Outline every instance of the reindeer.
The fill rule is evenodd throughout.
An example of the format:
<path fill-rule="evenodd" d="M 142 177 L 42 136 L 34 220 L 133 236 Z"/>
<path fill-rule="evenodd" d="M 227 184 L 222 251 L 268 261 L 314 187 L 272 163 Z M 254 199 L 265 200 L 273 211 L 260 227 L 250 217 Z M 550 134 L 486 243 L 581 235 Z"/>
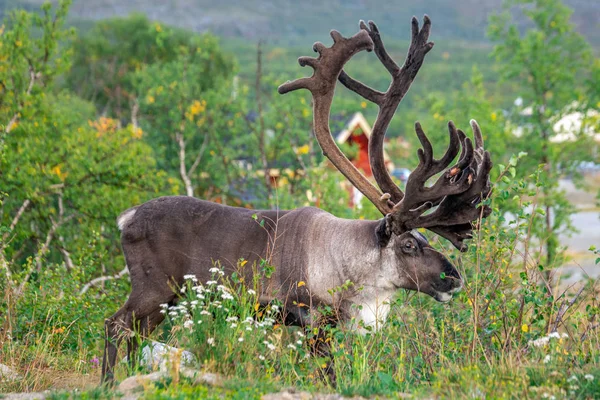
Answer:
<path fill-rule="evenodd" d="M 160 304 L 178 301 L 173 288 L 184 284 L 184 275 L 193 274 L 202 282 L 211 279 L 209 270 L 217 259 L 229 274 L 236 270 L 236 260 L 245 259 L 251 265 L 268 258 L 276 271 L 268 278 L 262 275 L 261 303 L 277 299 L 285 305 L 286 323 L 304 326 L 315 324 L 318 318 L 317 308 L 324 305 L 335 308 L 338 321 L 358 321 L 360 326 L 378 328 L 387 316 L 390 300 L 399 288 L 426 293 L 441 302 L 447 302 L 463 286 L 460 274 L 444 255 L 434 249 L 416 229 L 425 228 L 447 239 L 460 251 L 466 251 L 464 240 L 472 237 L 472 231 L 480 219 L 488 216 L 491 210 L 481 202 L 490 194 L 489 173 L 492 165 L 489 152 L 484 150 L 482 134 L 476 122 L 471 121 L 475 144 L 452 123 L 448 122 L 449 146 L 441 159 L 434 159 L 431 144 L 418 122 L 414 129 L 423 148 L 418 150 L 419 164 L 409 178 L 404 192 L 393 182 L 384 165 L 383 146 L 385 133 L 400 101 L 409 89 L 433 43 L 428 41 L 431 23 L 426 15 L 421 30 L 416 18 L 412 18 L 412 41 L 403 66 L 399 67 L 386 52 L 376 24 L 361 21 L 359 33 L 346 39 L 337 31 L 330 32 L 334 42 L 330 48 L 317 41 L 312 48 L 320 55 L 316 58 L 299 57 L 299 65 L 313 67 L 313 76 L 284 83 L 278 88 L 281 94 L 300 89 L 307 89 L 312 93 L 315 136 L 325 155 L 340 172 L 378 208 L 384 218 L 374 221 L 341 219 L 312 206 L 288 211 L 274 210 L 256 211 L 217 204 L 190 197 L 161 197 L 127 210 L 118 217 L 122 245 L 131 280 L 131 293 L 125 304 L 105 322 L 106 337 L 101 381 L 112 381 L 119 340 L 126 335 L 130 362 L 136 345 L 130 334 L 135 330 L 143 336 L 149 335 L 163 319 Z M 329 128 L 329 114 L 337 80 L 345 86 L 380 107 L 369 144 L 369 160 L 378 188 L 356 169 L 335 144 Z M 379 92 L 350 77 L 342 68 L 349 59 L 361 50 L 374 51 L 393 79 L 386 92 Z M 331 294 L 330 290 L 349 281 L 363 289 Z M 441 173 L 433 185 L 425 185 L 429 179 Z M 460 152 L 456 165 L 448 167 Z"/>

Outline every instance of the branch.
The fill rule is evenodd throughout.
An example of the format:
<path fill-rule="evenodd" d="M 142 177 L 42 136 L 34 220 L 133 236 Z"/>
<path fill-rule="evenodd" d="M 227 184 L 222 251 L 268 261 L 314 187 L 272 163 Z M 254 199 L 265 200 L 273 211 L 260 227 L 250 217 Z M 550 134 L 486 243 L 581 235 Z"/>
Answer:
<path fill-rule="evenodd" d="M 180 171 L 180 175 L 184 183 L 186 190 L 186 195 L 193 198 L 193 187 L 190 179 L 187 173 L 185 162 L 185 156 L 186 158 L 185 149 L 185 141 L 182 133 L 177 132 L 176 135 L 176 140 L 179 145 L 179 151 Z"/>
<path fill-rule="evenodd" d="M 5 133 L 9 133 L 14 127 L 19 117 L 19 110 L 21 110 L 23 106 L 23 102 L 18 103 L 18 110 L 13 116 L 10 120 L 5 129 Z M 26 93 L 27 97 L 30 94 L 33 88 L 35 81 L 38 76 L 36 73 L 30 61 L 29 69 L 30 71 L 30 81 Z"/>
<path fill-rule="evenodd" d="M 103 276 L 96 278 L 92 280 L 83 287 L 79 293 L 79 295 L 82 295 L 86 293 L 91 287 L 103 282 L 111 280 L 119 279 L 120 278 L 127 274 L 128 274 L 128 269 L 129 268 L 125 267 L 118 273 L 114 275 Z"/>
<path fill-rule="evenodd" d="M 586 285 L 582 285 L 581 287 L 574 297 L 569 301 L 564 301 L 561 305 L 558 312 L 552 327 L 551 332 L 557 331 L 558 327 L 562 320 L 565 314 L 576 302 L 583 291 Z"/>
<path fill-rule="evenodd" d="M 189 176 L 193 175 L 196 169 L 199 165 L 203 155 L 205 151 L 208 144 L 209 135 L 207 134 L 206 134 L 203 141 L 202 145 L 194 162 L 188 172 L 188 176 Z"/>
<path fill-rule="evenodd" d="M 10 286 L 12 282 L 12 274 L 10 270 L 9 265 L 5 257 L 4 253 L 2 249 L 0 249 L 0 265 L 5 272 L 7 282 L 5 283 Z"/>
<path fill-rule="evenodd" d="M 7 239 L 9 234 L 14 230 L 22 215 L 31 202 L 30 199 L 26 199 L 21 206 L 12 221 L 9 228 L 9 231 L 4 233 L 2 237 L 3 242 Z"/>
<path fill-rule="evenodd" d="M 131 118 L 132 124 L 134 129 L 137 129 L 139 127 L 138 122 L 137 115 L 139 111 L 139 103 L 137 98 L 136 98 L 132 107 L 131 114 Z"/>

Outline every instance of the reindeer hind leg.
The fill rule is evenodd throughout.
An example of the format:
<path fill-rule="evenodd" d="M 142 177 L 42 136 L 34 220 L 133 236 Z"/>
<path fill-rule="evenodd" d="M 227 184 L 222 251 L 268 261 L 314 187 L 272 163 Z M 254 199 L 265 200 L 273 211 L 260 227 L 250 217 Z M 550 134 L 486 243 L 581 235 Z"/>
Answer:
<path fill-rule="evenodd" d="M 123 337 L 125 330 L 133 328 L 126 325 L 132 319 L 127 316 L 128 313 L 125 305 L 109 318 L 105 320 L 105 341 L 103 361 L 102 367 L 101 384 L 112 384 L 114 380 L 114 368 L 116 363 L 116 359 L 118 351 L 118 347 Z"/>

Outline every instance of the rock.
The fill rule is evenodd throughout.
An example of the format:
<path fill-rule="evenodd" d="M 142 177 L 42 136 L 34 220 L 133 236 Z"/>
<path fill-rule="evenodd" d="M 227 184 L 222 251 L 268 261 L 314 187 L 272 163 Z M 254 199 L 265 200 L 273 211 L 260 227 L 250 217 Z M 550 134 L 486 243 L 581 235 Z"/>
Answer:
<path fill-rule="evenodd" d="M 222 376 L 214 373 L 204 373 L 200 371 L 189 368 L 180 368 L 180 375 L 187 378 L 191 380 L 194 385 L 203 385 L 214 386 L 218 387 L 221 386 L 224 380 Z"/>
<path fill-rule="evenodd" d="M 167 364 L 175 362 L 179 362 L 181 368 L 194 363 L 195 359 L 194 355 L 191 352 L 170 346 L 160 342 L 152 341 L 142 349 L 140 364 L 150 370 L 159 370 L 163 371 L 167 370 Z"/>
<path fill-rule="evenodd" d="M 332 394 L 315 393 L 311 393 L 304 391 L 298 391 L 294 388 L 288 388 L 276 393 L 272 393 L 262 396 L 261 400 L 367 400 L 364 398 L 359 396 L 351 397 L 352 398 L 344 397 L 343 395 L 334 393 Z M 400 398 L 404 398 L 404 394 L 400 393 Z M 376 398 L 382 398 L 377 396 Z"/>
<path fill-rule="evenodd" d="M 137 375 L 127 378 L 120 383 L 118 387 L 118 390 L 126 395 L 138 390 L 138 389 L 142 388 L 150 383 L 158 381 L 167 377 L 168 375 L 164 372 L 159 371 L 144 375 Z"/>
<path fill-rule="evenodd" d="M 270 393 L 262 396 L 261 400 L 312 400 L 314 395 L 308 392 L 303 391 L 298 393 L 295 389 L 291 388 L 290 389 L 286 389 L 280 392 L 274 393 Z"/>
<path fill-rule="evenodd" d="M 3 364 L 0 364 L 0 380 L 3 381 L 13 381 L 22 379 L 22 376 L 18 374 L 15 370 Z"/>
<path fill-rule="evenodd" d="M 44 392 L 16 393 L 10 393 L 2 395 L 2 400 L 41 400 L 46 399 L 50 394 L 49 390 Z"/>

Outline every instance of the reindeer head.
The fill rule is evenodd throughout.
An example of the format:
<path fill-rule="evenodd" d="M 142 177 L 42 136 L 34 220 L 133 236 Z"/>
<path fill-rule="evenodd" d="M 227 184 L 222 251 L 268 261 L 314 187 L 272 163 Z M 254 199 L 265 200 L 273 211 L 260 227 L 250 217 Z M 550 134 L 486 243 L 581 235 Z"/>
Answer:
<path fill-rule="evenodd" d="M 416 228 L 425 228 L 447 239 L 461 251 L 466 251 L 465 239 L 471 238 L 475 222 L 488 216 L 491 211 L 489 206 L 480 204 L 491 192 L 489 175 L 492 165 L 489 152 L 484 150 L 482 134 L 476 122 L 471 120 L 475 143 L 452 123 L 448 123 L 450 142 L 446 153 L 439 159 L 433 158 L 433 147 L 418 122 L 414 129 L 423 148 L 418 150 L 419 164 L 409 177 L 404 192 L 393 182 L 385 166 L 383 152 L 383 144 L 386 131 L 399 103 L 409 89 L 433 43 L 428 41 L 431 23 L 426 15 L 421 30 L 416 18 L 412 18 L 412 40 L 404 65 L 400 68 L 386 52 L 377 27 L 372 21 L 368 26 L 360 20 L 360 32 L 346 39 L 337 31 L 330 32 L 335 44 L 328 48 L 318 41 L 312 48 L 319 53 L 319 58 L 299 57 L 300 66 L 311 66 L 314 71 L 312 76 L 285 83 L 278 88 L 283 93 L 303 88 L 309 90 L 313 95 L 314 132 L 324 154 L 343 175 L 374 204 L 384 216 L 376 232 L 379 247 L 390 257 L 396 257 L 396 265 L 400 266 L 394 286 L 425 292 L 440 301 L 447 301 L 462 284 L 460 276 L 454 266 L 442 255 L 433 249 L 424 237 L 415 231 Z M 380 107 L 369 141 L 369 160 L 378 188 L 353 166 L 336 145 L 329 128 L 329 114 L 337 79 L 345 86 Z M 373 51 L 391 75 L 392 81 L 386 92 L 379 92 L 348 76 L 343 70 L 343 66 L 353 55 L 362 50 Z M 426 181 L 436 176 L 437 180 L 430 186 Z M 461 152 L 455 164 L 449 166 Z"/>
<path fill-rule="evenodd" d="M 382 261 L 385 276 L 390 277 L 390 282 L 396 290 L 400 288 L 417 291 L 428 294 L 437 300 L 443 302 L 449 301 L 454 293 L 462 289 L 462 280 L 458 271 L 443 254 L 434 249 L 423 235 L 416 231 L 412 231 L 397 235 L 392 234 L 391 239 L 387 239 L 387 243 L 380 245 L 382 254 Z"/>

